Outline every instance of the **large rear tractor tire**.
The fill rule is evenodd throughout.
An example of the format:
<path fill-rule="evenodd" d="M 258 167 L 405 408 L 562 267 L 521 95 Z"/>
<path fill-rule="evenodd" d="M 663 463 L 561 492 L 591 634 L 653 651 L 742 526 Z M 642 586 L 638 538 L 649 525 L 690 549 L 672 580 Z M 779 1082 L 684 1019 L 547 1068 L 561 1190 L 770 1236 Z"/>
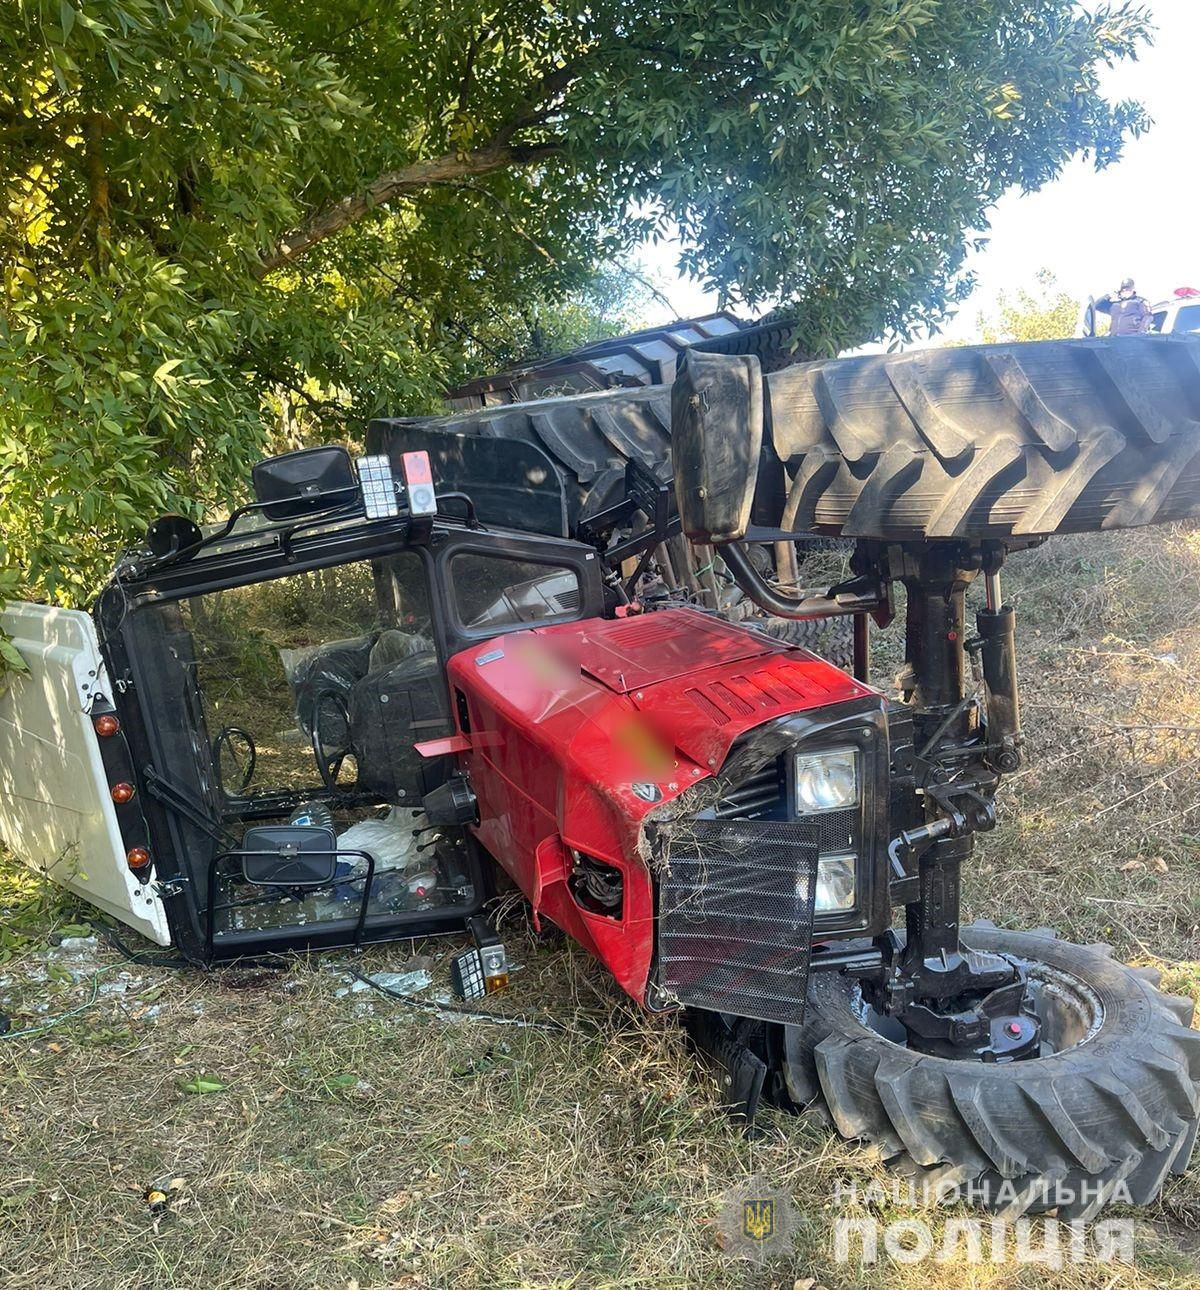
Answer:
<path fill-rule="evenodd" d="M 1125 528 L 1200 516 L 1200 337 L 1142 337 L 947 348 L 895 355 L 875 355 L 795 365 L 765 377 L 765 425 L 775 455 L 783 465 L 789 490 L 782 526 L 791 530 L 890 540 L 1024 537 Z M 715 410 L 713 436 L 719 438 L 723 423 Z"/>
<path fill-rule="evenodd" d="M 973 948 L 1012 955 L 1024 960 L 1042 1024 L 1043 1056 L 999 1065 L 929 1056 L 906 1048 L 902 1028 L 868 1008 L 856 980 L 833 972 L 813 974 L 805 1023 L 785 1030 L 785 1081 L 790 1101 L 826 1112 L 843 1137 L 872 1141 L 892 1166 L 932 1197 L 945 1190 L 1008 1217 L 1055 1208 L 1061 1217 L 1088 1219 L 1112 1200 L 1153 1201 L 1171 1173 L 1184 1172 L 1195 1142 L 1200 1111 L 1200 1032 L 1191 1028 L 1193 1001 L 1158 992 L 1156 972 L 1117 964 L 1106 946 L 1080 946 L 1056 939 L 1052 931 L 1013 932 L 980 923 L 964 929 L 963 941 Z"/>

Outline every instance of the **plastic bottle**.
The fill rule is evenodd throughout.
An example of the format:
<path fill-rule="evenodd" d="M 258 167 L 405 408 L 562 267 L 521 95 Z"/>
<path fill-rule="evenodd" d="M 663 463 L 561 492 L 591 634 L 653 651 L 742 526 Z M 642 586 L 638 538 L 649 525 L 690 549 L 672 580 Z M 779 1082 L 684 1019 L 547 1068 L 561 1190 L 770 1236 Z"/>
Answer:
<path fill-rule="evenodd" d="M 334 826 L 332 811 L 326 803 L 319 801 L 308 801 L 300 804 L 291 814 L 288 821 L 290 825 L 309 827 L 325 828 L 333 830 Z"/>

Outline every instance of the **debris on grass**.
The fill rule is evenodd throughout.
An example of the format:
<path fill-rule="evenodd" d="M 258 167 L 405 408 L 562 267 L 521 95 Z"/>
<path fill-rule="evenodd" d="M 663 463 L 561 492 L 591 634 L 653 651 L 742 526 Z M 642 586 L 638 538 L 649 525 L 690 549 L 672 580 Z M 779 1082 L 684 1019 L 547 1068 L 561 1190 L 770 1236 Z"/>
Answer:
<path fill-rule="evenodd" d="M 372 975 L 370 982 L 353 976 L 349 985 L 338 988 L 335 992 L 336 997 L 341 998 L 351 994 L 357 994 L 373 989 L 372 983 L 392 993 L 408 996 L 413 996 L 432 985 L 433 979 L 428 970 L 424 968 L 400 972 L 383 972 Z"/>
<path fill-rule="evenodd" d="M 101 941 L 94 935 L 65 937 L 46 953 L 45 958 L 48 963 L 61 965 L 74 973 L 95 971 L 100 962 Z"/>

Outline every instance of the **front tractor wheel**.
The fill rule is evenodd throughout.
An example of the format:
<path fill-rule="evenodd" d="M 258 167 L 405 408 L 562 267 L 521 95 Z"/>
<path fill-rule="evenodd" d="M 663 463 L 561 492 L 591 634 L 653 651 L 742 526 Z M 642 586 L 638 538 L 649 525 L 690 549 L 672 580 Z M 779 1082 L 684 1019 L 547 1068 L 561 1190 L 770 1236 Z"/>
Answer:
<path fill-rule="evenodd" d="M 1170 1173 L 1183 1173 L 1195 1143 L 1200 1112 L 1200 1031 L 1191 1029 L 1193 1002 L 1157 991 L 1158 973 L 1115 963 L 1106 946 L 1081 946 L 1058 940 L 1050 931 L 1014 932 L 979 924 L 964 929 L 963 941 L 972 948 L 1022 959 L 1041 1024 L 1041 1056 L 1000 1064 L 929 1056 L 906 1047 L 903 1028 L 868 1006 L 856 979 L 832 972 L 813 974 L 804 1025 L 786 1028 L 784 1074 L 791 1101 L 825 1110 L 843 1136 L 875 1142 L 891 1165 L 932 1197 L 945 1188 L 1008 1217 L 1057 1207 L 1061 1217 L 1089 1218 L 1111 1200 L 1153 1201 Z"/>

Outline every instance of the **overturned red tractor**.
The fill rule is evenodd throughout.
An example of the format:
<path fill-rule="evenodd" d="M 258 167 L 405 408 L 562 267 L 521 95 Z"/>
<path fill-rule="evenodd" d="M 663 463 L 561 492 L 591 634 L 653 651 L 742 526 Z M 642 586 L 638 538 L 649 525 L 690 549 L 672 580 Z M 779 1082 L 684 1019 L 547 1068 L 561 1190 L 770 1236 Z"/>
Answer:
<path fill-rule="evenodd" d="M 119 564 L 92 617 L 18 606 L 4 620 L 35 671 L 5 699 L 5 739 L 4 831 L 12 845 L 51 869 L 73 842 L 91 857 L 77 889 L 158 939 L 207 964 L 280 948 L 346 944 L 459 929 L 499 884 L 516 884 L 535 912 L 587 947 L 646 1009 L 679 1014 L 697 1045 L 722 1065 L 730 1105 L 750 1117 L 764 1097 L 789 1109 L 822 1105 L 844 1136 L 868 1139 L 917 1179 L 966 1185 L 987 1205 L 1090 1216 L 1116 1194 L 1147 1203 L 1190 1158 L 1200 1114 L 1200 1034 L 1190 1028 L 1191 1002 L 1158 993 L 1152 974 L 1118 965 L 1104 948 L 959 920 L 960 877 L 977 833 L 994 827 L 997 787 L 1023 760 L 1011 610 L 1000 593 L 1005 559 L 1051 536 L 1200 516 L 1200 341 L 1162 337 L 1002 346 L 780 366 L 760 362 L 755 334 L 738 331 L 688 348 L 671 384 L 506 404 L 436 421 L 380 421 L 357 468 L 342 449 L 316 449 L 260 464 L 253 501 L 210 532 L 167 516 Z M 905 587 L 905 667 L 895 699 L 872 685 L 867 627 L 891 622 L 895 584 Z M 853 623 L 853 673 L 760 628 L 777 619 Z M 846 577 L 812 592 L 795 583 L 807 548 L 832 538 L 853 540 Z M 41 722 L 76 732 L 69 785 L 29 750 Z M 601 499 L 589 439 L 602 434 L 612 446 Z M 978 581 L 983 603 L 968 622 L 966 591 Z"/>

